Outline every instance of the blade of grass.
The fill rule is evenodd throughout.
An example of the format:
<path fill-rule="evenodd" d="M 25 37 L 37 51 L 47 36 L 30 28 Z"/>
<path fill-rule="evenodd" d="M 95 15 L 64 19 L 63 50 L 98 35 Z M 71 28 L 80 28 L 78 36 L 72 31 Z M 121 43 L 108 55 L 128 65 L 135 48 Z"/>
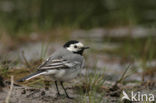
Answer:
<path fill-rule="evenodd" d="M 14 82 L 14 76 L 11 76 L 11 82 L 10 89 L 6 98 L 5 103 L 9 103 L 11 95 L 13 88 L 14 84 L 13 86 Z"/>

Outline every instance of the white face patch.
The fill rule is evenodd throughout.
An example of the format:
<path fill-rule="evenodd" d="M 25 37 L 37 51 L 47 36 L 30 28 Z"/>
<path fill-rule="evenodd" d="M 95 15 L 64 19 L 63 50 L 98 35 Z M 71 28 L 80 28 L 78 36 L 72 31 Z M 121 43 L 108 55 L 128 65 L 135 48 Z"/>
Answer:
<path fill-rule="evenodd" d="M 80 42 L 75 44 L 76 45 L 81 48 L 85 46 Z"/>
<path fill-rule="evenodd" d="M 66 49 L 73 52 L 77 52 L 81 50 L 84 46 L 81 42 L 73 44 L 72 44 Z"/>

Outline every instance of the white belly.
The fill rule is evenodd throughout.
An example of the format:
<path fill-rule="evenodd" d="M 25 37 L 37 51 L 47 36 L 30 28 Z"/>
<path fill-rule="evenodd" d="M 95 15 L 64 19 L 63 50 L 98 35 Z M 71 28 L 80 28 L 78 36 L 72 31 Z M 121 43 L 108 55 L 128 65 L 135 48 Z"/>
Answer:
<path fill-rule="evenodd" d="M 54 80 L 64 81 L 68 81 L 76 77 L 80 71 L 82 69 L 64 69 L 60 70 L 56 70 L 54 74 L 49 75 L 51 79 L 52 78 Z"/>

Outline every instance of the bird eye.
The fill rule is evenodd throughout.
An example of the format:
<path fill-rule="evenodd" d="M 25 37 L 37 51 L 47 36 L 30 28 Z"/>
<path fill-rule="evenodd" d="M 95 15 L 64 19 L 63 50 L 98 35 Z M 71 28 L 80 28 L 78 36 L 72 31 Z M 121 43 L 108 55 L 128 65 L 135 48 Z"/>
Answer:
<path fill-rule="evenodd" d="M 74 48 L 77 48 L 77 45 L 75 45 Z"/>

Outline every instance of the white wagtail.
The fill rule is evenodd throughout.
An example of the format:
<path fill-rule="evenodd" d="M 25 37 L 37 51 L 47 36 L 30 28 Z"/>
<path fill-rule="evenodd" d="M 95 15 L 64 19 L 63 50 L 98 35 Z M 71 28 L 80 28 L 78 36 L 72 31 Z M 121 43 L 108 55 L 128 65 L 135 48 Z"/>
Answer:
<path fill-rule="evenodd" d="M 36 72 L 25 77 L 19 80 L 19 82 L 21 82 L 32 79 L 33 78 L 41 75 L 45 75 L 50 76 L 51 79 L 55 81 L 56 88 L 57 90 L 57 94 L 60 95 L 60 93 L 58 87 L 57 82 L 60 82 L 61 85 L 64 90 L 67 97 L 70 98 L 66 91 L 66 89 L 64 87 L 63 82 L 66 81 L 70 80 L 77 76 L 77 74 L 81 71 L 81 67 L 82 69 L 84 65 L 84 57 L 82 55 L 85 49 L 87 49 L 90 47 L 86 47 L 80 42 L 75 40 L 71 40 L 71 41 L 66 42 L 63 47 L 62 47 L 56 51 L 44 62 L 39 66 L 37 72 Z"/>

